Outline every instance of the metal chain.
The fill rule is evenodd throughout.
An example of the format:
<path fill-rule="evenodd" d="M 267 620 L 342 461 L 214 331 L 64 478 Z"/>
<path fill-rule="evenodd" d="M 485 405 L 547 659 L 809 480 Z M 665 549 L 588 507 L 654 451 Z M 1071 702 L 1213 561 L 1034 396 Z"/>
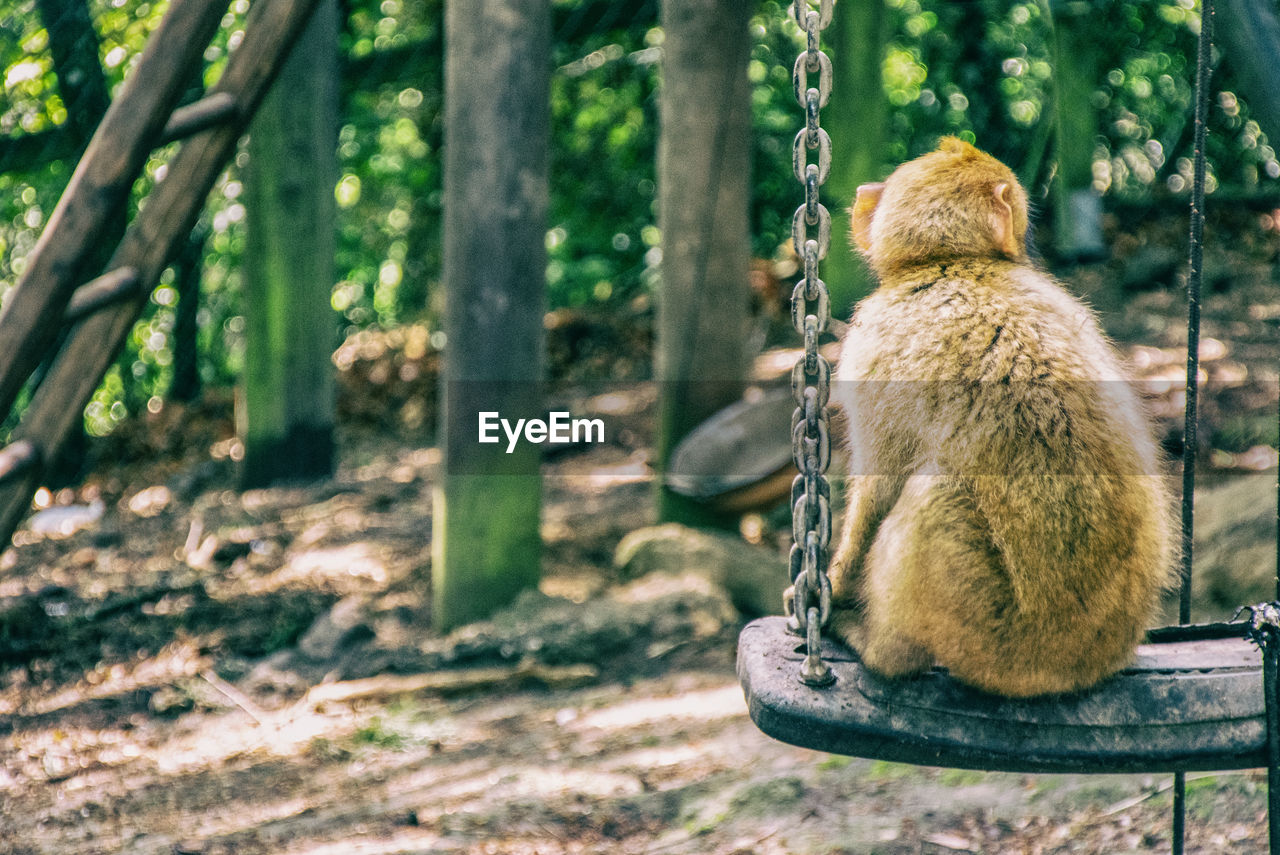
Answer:
<path fill-rule="evenodd" d="M 1268 815 L 1269 853 L 1280 853 L 1280 602 L 1265 602 L 1254 605 L 1241 607 L 1232 619 L 1248 613 L 1245 636 L 1261 648 L 1263 655 L 1263 684 L 1266 726 L 1266 744 L 1268 775 Z M 1185 843 L 1185 832 L 1175 835 L 1175 842 L 1179 847 Z"/>
<path fill-rule="evenodd" d="M 829 210 L 819 202 L 819 188 L 826 180 L 831 168 L 831 139 L 821 127 L 819 112 L 831 96 L 832 60 L 820 49 L 820 32 L 831 22 L 834 0 L 819 0 L 817 10 L 810 8 L 810 0 L 794 0 L 791 15 L 807 36 L 807 45 L 797 58 L 793 68 L 793 88 L 798 102 L 805 112 L 805 127 L 797 133 L 793 146 L 793 172 L 805 190 L 805 201 L 794 213 L 791 233 L 797 256 L 804 260 L 804 278 L 796 284 L 792 297 L 792 325 L 804 338 L 804 356 L 797 361 L 790 380 L 797 407 L 792 416 L 792 452 L 799 473 L 792 484 L 793 541 L 789 560 L 794 596 L 786 605 L 793 631 L 806 637 L 807 654 L 799 676 L 809 686 L 831 685 L 836 676 L 821 658 L 820 636 L 831 615 L 831 586 L 827 571 L 831 533 L 830 487 L 826 477 L 831 447 L 827 405 L 830 393 L 831 365 L 820 355 L 817 344 L 831 317 L 828 289 L 818 275 L 819 261 L 826 255 L 830 243 L 831 221 Z M 809 87 L 809 75 L 817 73 L 817 87 Z M 816 152 L 816 163 L 809 162 L 810 152 Z"/>

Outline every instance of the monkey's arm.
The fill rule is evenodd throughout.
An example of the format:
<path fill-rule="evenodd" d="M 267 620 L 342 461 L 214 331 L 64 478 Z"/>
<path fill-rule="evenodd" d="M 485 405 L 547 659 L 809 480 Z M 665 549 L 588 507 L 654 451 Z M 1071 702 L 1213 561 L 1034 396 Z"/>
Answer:
<path fill-rule="evenodd" d="M 840 542 L 833 556 L 830 569 L 833 599 L 837 605 L 854 605 L 860 602 L 863 559 L 881 523 L 897 501 L 904 484 L 904 477 L 893 475 L 851 475 L 849 479 Z"/>

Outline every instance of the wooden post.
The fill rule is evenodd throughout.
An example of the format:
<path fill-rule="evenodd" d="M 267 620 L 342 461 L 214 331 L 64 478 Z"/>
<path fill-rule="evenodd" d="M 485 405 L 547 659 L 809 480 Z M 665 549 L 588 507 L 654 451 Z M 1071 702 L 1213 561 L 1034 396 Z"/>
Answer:
<path fill-rule="evenodd" d="M 540 574 L 540 484 L 538 446 L 521 441 L 509 455 L 506 442 L 479 444 L 479 412 L 495 412 L 512 421 L 541 415 L 538 385 L 543 375 L 543 316 L 545 309 L 545 241 L 548 199 L 550 8 L 548 0 L 476 0 L 445 4 L 445 145 L 443 275 L 446 290 L 444 375 L 440 437 L 444 463 L 434 499 L 433 554 L 433 615 L 438 631 L 485 616 L 537 581 Z"/>
<path fill-rule="evenodd" d="M 1052 4 L 1053 28 L 1057 171 L 1053 193 L 1054 221 L 1053 252 L 1065 261 L 1088 261 L 1104 256 L 1106 250 L 1102 237 L 1102 202 L 1100 194 L 1093 188 L 1093 153 L 1098 130 L 1096 113 L 1091 101 L 1102 67 L 1098 41 L 1093 30 L 1090 4 L 1077 0 L 1056 0 Z"/>
<path fill-rule="evenodd" d="M 750 47 L 748 27 L 750 5 L 736 0 L 664 0 L 660 14 L 664 33 L 658 168 L 660 226 L 662 234 L 662 289 L 659 304 L 656 373 L 660 388 L 657 460 L 662 471 L 678 442 L 700 422 L 741 396 L 747 368 L 746 338 L 748 305 L 751 108 L 747 69 Z M 704 508 L 667 490 L 660 481 L 657 491 L 659 516 L 664 520 L 711 523 L 720 522 Z"/>
<path fill-rule="evenodd" d="M 247 231 L 244 259 L 246 337 L 245 371 L 237 406 L 237 432 L 244 446 L 240 477 L 241 487 L 261 486 L 280 480 L 329 477 L 333 469 L 334 376 L 331 360 L 338 325 L 331 306 L 336 236 L 334 186 L 337 176 L 338 0 L 321 0 L 251 126 L 248 167 L 245 179 Z"/>

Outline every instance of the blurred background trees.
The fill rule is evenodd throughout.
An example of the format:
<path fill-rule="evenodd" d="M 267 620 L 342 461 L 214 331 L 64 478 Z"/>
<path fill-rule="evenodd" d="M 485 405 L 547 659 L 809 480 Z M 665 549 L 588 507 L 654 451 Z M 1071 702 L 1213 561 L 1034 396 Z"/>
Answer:
<path fill-rule="evenodd" d="M 1192 0 L 1076 1 L 841 0 L 836 16 L 876 29 L 832 34 L 836 67 L 859 74 L 864 86 L 854 100 L 838 86 L 823 120 L 835 133 L 835 161 L 849 164 L 848 180 L 833 180 L 828 206 L 838 212 L 858 181 L 881 176 L 895 163 L 932 147 L 940 134 L 959 134 L 1009 162 L 1023 177 L 1046 223 L 1067 216 L 1055 187 L 1119 204 L 1153 205 L 1188 192 L 1191 171 L 1189 105 L 1197 11 Z M 337 281 L 331 294 L 336 342 L 361 328 L 420 321 L 428 331 L 424 347 L 439 349 L 437 287 L 441 272 L 442 0 L 348 0 L 341 13 Z M 661 240 L 656 213 L 657 96 L 663 41 L 656 0 L 557 0 L 553 3 L 551 200 L 546 241 L 550 308 L 652 323 Z M 141 0 L 0 0 L 0 296 L 15 278 L 66 181 L 106 92 L 119 85 L 165 5 Z M 204 216 L 196 324 L 178 320 L 183 277 L 169 273 L 85 416 L 90 434 L 105 434 L 128 415 L 158 408 L 174 385 L 193 387 L 183 350 L 198 352 L 198 380 L 206 386 L 227 386 L 244 372 L 242 259 L 246 238 L 242 156 L 220 180 Z M 779 1 L 752 5 L 750 60 L 752 147 L 751 247 L 764 269 L 787 280 L 789 219 L 800 195 L 790 170 L 791 141 L 799 122 L 789 76 L 800 38 Z M 1268 109 L 1267 69 L 1253 48 L 1227 40 L 1217 72 L 1209 151 L 1211 191 L 1239 197 L 1280 199 L 1280 162 L 1246 96 L 1256 91 L 1261 111 Z M 1222 13 L 1274 25 L 1271 4 L 1241 1 Z M 1088 43 L 1088 57 L 1071 50 L 1070 76 L 1055 80 L 1055 45 Z M 234 26 L 206 53 L 206 79 L 216 77 Z M 613 364 L 613 372 L 649 377 L 649 363 Z M 1042 237 L 1039 249 L 1051 259 L 1074 252 Z M 84 64 L 85 51 L 96 51 L 103 77 Z M 857 291 L 847 288 L 838 311 L 846 311 Z M 717 93 L 707 92 L 705 109 L 718 110 Z M 236 0 L 231 13 L 241 17 L 249 4 Z M 864 83 L 878 71 L 880 79 L 868 94 Z M 1071 131 L 1058 137 L 1055 116 Z"/>

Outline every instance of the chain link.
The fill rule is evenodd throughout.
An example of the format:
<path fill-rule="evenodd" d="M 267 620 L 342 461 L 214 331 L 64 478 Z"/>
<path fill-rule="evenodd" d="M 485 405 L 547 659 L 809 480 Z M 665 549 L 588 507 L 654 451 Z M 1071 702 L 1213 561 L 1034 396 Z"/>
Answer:
<path fill-rule="evenodd" d="M 833 12 L 834 0 L 821 0 L 818 12 L 809 8 L 809 0 L 795 0 L 791 10 L 793 18 L 801 29 L 811 33 L 824 29 L 830 24 Z M 812 49 L 816 50 L 816 38 L 811 43 Z M 816 21 L 816 25 L 810 26 L 810 20 Z"/>
<path fill-rule="evenodd" d="M 792 238 L 796 254 L 804 261 L 804 277 L 795 286 L 792 297 L 792 324 L 804 341 L 804 354 L 793 367 L 791 382 L 796 405 L 791 426 L 793 459 L 799 472 L 792 484 L 793 544 L 789 560 L 793 596 L 786 606 L 793 631 L 805 636 L 807 653 L 799 677 L 812 687 L 830 685 L 836 677 L 821 657 L 821 631 L 830 618 L 832 596 L 828 568 L 831 531 L 830 486 L 825 474 L 830 463 L 831 449 L 827 404 L 830 396 L 831 366 L 818 350 L 819 339 L 830 321 L 830 297 L 825 283 L 818 277 L 818 266 L 830 246 L 831 218 L 828 209 L 820 203 L 819 192 L 831 169 L 831 139 L 820 123 L 820 110 L 829 100 L 833 76 L 831 60 L 820 48 L 820 33 L 831 21 L 834 0 L 817 0 L 818 9 L 809 8 L 815 0 L 795 0 L 790 14 L 806 35 L 806 46 L 793 64 L 793 92 L 805 116 L 805 127 L 798 132 L 793 143 L 793 173 L 804 189 L 805 200 L 792 217 Z M 817 87 L 809 87 L 809 74 L 817 73 Z M 815 151 L 816 162 L 809 161 Z"/>

